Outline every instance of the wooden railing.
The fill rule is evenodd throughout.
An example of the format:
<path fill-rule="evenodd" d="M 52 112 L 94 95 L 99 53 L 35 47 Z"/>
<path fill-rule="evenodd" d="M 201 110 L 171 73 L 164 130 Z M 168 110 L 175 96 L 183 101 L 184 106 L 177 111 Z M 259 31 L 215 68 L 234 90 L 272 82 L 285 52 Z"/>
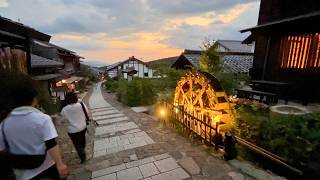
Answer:
<path fill-rule="evenodd" d="M 205 141 L 207 145 L 213 146 L 217 149 L 220 148 L 224 148 L 223 144 L 224 144 L 222 136 L 219 132 L 219 124 L 216 125 L 216 127 L 213 127 L 207 123 L 206 119 L 200 119 L 185 111 L 183 107 L 175 106 L 171 103 L 164 101 L 161 104 L 161 108 L 163 108 L 165 114 L 160 115 L 160 120 L 166 125 L 176 128 L 181 127 L 182 131 L 189 134 L 193 133 L 194 134 L 201 139 Z M 233 137 L 237 140 L 239 145 L 243 146 L 256 153 L 261 155 L 270 160 L 288 169 L 298 175 L 302 175 L 303 173 L 302 171 L 296 168 L 289 164 L 287 160 L 277 155 L 241 138 L 236 136 Z M 192 126 L 193 123 L 197 126 Z"/>
<path fill-rule="evenodd" d="M 192 133 L 202 139 L 208 144 L 215 146 L 219 146 L 221 143 L 218 142 L 217 135 L 219 134 L 218 129 L 220 127 L 212 127 L 209 123 L 208 125 L 209 118 L 205 117 L 202 119 L 193 115 L 188 112 L 181 106 L 175 106 L 170 103 L 166 102 L 162 102 L 162 108 L 164 108 L 166 113 L 165 117 L 161 117 L 160 120 L 161 120 L 167 125 L 174 127 L 180 127 L 183 131 L 188 133 L 188 134 Z"/>

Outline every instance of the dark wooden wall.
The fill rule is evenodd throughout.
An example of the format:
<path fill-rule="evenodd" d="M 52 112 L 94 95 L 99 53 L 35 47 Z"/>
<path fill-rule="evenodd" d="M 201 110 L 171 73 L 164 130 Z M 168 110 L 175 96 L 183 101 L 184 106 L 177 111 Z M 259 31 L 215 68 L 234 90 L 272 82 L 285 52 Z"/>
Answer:
<path fill-rule="evenodd" d="M 260 7 L 258 22 L 258 24 L 262 24 L 273 21 L 281 19 L 300 15 L 313 12 L 318 11 L 320 10 L 320 1 L 318 0 L 261 0 Z"/>

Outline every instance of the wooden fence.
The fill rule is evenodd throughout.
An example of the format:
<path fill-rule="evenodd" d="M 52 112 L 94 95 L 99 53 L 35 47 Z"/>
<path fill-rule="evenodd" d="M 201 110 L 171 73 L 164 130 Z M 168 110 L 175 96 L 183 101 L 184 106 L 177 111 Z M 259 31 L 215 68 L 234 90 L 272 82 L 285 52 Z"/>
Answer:
<path fill-rule="evenodd" d="M 208 124 L 206 120 L 200 119 L 194 116 L 187 112 L 181 107 L 175 106 L 171 103 L 165 101 L 161 103 L 161 108 L 163 108 L 163 112 L 160 115 L 160 120 L 166 125 L 176 128 L 181 128 L 183 132 L 185 132 L 189 134 L 193 133 L 199 138 L 205 141 L 207 145 L 214 146 L 216 150 L 219 148 L 223 148 L 223 141 L 222 136 L 219 132 L 219 124 L 217 124 L 215 128 Z M 289 164 L 287 160 L 264 149 L 239 137 L 236 136 L 234 137 L 239 145 L 243 146 L 256 153 L 261 155 L 266 158 L 288 169 L 298 175 L 302 175 L 303 173 L 302 171 L 296 168 Z"/>

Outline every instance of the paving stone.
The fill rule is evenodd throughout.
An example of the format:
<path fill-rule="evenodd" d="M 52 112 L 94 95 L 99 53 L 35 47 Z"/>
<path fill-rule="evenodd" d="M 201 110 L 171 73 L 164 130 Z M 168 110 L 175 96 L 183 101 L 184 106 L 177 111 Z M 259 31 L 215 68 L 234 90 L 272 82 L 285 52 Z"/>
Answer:
<path fill-rule="evenodd" d="M 117 180 L 116 173 L 112 173 L 114 174 L 110 174 L 95 178 L 92 179 L 94 180 Z"/>
<path fill-rule="evenodd" d="M 138 160 L 137 156 L 135 155 L 137 154 L 133 154 L 129 156 L 130 160 L 134 161 Z"/>
<path fill-rule="evenodd" d="M 119 146 L 122 146 L 130 144 L 129 139 L 120 139 L 122 140 L 118 140 L 117 142 Z"/>
<path fill-rule="evenodd" d="M 120 138 L 119 136 L 116 136 L 108 138 L 108 141 L 111 142 L 116 142 L 121 139 Z"/>
<path fill-rule="evenodd" d="M 126 163 L 125 162 L 125 166 L 128 168 L 130 168 L 142 165 L 141 162 L 141 160 L 136 160 L 138 161 L 134 161 Z"/>
<path fill-rule="evenodd" d="M 115 109 L 110 109 L 112 110 L 101 111 L 93 113 L 92 112 L 92 116 L 102 116 L 111 114 L 115 114 L 119 113 L 119 111 Z"/>
<path fill-rule="evenodd" d="M 159 171 L 153 163 L 147 163 L 149 164 L 144 164 L 140 166 L 139 167 L 140 170 L 144 178 L 155 175 L 160 173 Z"/>
<path fill-rule="evenodd" d="M 93 120 L 99 121 L 112 118 L 120 117 L 124 117 L 125 115 L 121 113 L 116 113 L 118 114 L 112 114 L 108 115 L 100 116 L 93 117 Z"/>
<path fill-rule="evenodd" d="M 138 126 L 133 122 L 122 122 L 124 123 L 119 123 L 106 126 L 98 127 L 95 129 L 95 135 L 99 135 L 113 133 L 117 132 L 122 131 L 138 128 Z"/>
<path fill-rule="evenodd" d="M 141 164 L 146 164 L 147 163 L 154 162 L 155 161 L 154 157 L 147 157 L 149 158 L 145 158 L 140 160 L 141 162 Z"/>
<path fill-rule="evenodd" d="M 134 130 L 130 130 L 126 132 L 123 133 L 125 134 L 130 134 L 142 131 L 139 129 L 132 129 Z"/>
<path fill-rule="evenodd" d="M 255 178 L 263 180 L 271 179 L 284 180 L 285 178 L 279 176 L 273 175 L 267 172 L 257 168 L 250 164 L 246 162 L 244 162 L 237 160 L 234 159 L 234 160 L 227 161 L 233 166 L 245 173 Z"/>
<path fill-rule="evenodd" d="M 157 160 L 165 159 L 170 157 L 171 156 L 167 153 L 163 153 L 165 154 L 162 154 L 154 156 L 154 159 Z"/>
<path fill-rule="evenodd" d="M 114 107 L 110 106 L 108 107 L 101 108 L 97 109 L 93 109 L 91 111 L 90 109 L 91 113 L 101 112 L 99 111 L 104 111 L 108 110 L 115 109 Z"/>
<path fill-rule="evenodd" d="M 126 135 L 122 135 L 121 134 L 120 139 L 126 139 L 133 138 L 135 136 L 132 134 L 124 134 Z"/>
<path fill-rule="evenodd" d="M 96 171 L 92 173 L 92 178 L 98 177 L 109 174 L 120 171 L 126 169 L 126 168 L 125 164 L 121 164 L 116 166 L 111 166 L 111 167 Z"/>
<path fill-rule="evenodd" d="M 174 169 L 174 170 L 159 174 L 152 177 L 153 180 L 178 180 L 185 179 L 191 177 L 181 168 L 176 168 L 178 169 Z"/>
<path fill-rule="evenodd" d="M 240 173 L 232 171 L 233 172 L 229 172 L 228 175 L 230 177 L 234 180 L 244 180 L 244 175 L 243 175 Z"/>
<path fill-rule="evenodd" d="M 120 180 L 137 180 L 143 178 L 143 177 L 138 167 L 135 167 L 127 169 L 117 172 L 117 179 Z"/>
<path fill-rule="evenodd" d="M 149 109 L 144 106 L 140 106 L 138 107 L 131 107 L 132 110 L 138 113 L 147 112 L 148 110 Z"/>
<path fill-rule="evenodd" d="M 89 110 L 92 111 L 98 111 L 103 109 L 113 107 L 110 105 L 111 104 L 99 107 L 90 107 L 90 104 L 89 106 Z"/>
<path fill-rule="evenodd" d="M 199 174 L 201 170 L 200 169 L 196 162 L 190 157 L 184 156 L 179 162 L 179 164 L 191 174 L 194 175 Z"/>
<path fill-rule="evenodd" d="M 93 156 L 94 158 L 105 155 L 107 154 L 106 150 L 98 150 L 100 151 L 95 151 L 93 152 Z"/>
<path fill-rule="evenodd" d="M 105 120 L 101 120 L 99 121 L 99 125 L 104 125 L 114 123 L 125 121 L 129 120 L 128 117 L 117 117 L 119 118 L 114 118 Z"/>
<path fill-rule="evenodd" d="M 175 160 L 172 158 L 169 158 L 165 159 L 157 161 L 154 162 L 157 167 L 160 171 L 161 172 L 166 172 L 174 169 L 179 167 Z"/>

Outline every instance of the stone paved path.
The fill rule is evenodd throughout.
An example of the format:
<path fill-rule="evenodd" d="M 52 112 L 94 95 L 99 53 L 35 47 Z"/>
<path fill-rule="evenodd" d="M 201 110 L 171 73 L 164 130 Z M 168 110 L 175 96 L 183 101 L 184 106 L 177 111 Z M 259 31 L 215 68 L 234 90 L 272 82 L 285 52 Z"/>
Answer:
<path fill-rule="evenodd" d="M 97 158 L 124 151 L 150 145 L 154 143 L 153 139 L 149 137 L 147 133 L 140 129 L 136 123 L 132 121 L 126 116 L 107 102 L 104 99 L 101 92 L 101 83 L 98 83 L 89 100 L 89 106 L 91 110 L 93 119 L 97 121 L 100 125 L 95 129 L 95 138 L 93 148 L 93 158 Z M 190 178 L 190 176 L 169 154 L 165 153 L 141 159 L 138 159 L 135 153 L 132 153 L 129 157 L 130 161 L 106 168 L 96 169 L 92 172 L 92 179 L 97 180 L 127 180 L 150 179 L 158 180 L 163 179 L 170 180 Z"/>
<path fill-rule="evenodd" d="M 204 145 L 199 141 L 192 141 L 180 134 L 170 127 L 164 127 L 151 116 L 143 113 L 136 113 L 130 108 L 118 102 L 114 95 L 101 90 L 101 83 L 98 83 L 84 99 L 84 100 L 91 110 L 92 116 L 100 125 L 96 128 L 95 133 L 88 136 L 87 151 L 88 155 L 92 155 L 88 161 L 84 164 L 80 164 L 76 154 L 68 138 L 61 136 L 59 143 L 64 153 L 64 158 L 68 165 L 71 171 L 70 180 L 86 180 L 90 179 L 99 180 L 136 180 L 140 179 L 153 180 L 177 180 L 182 179 L 205 180 L 225 180 L 280 179 L 275 176 L 262 170 L 258 170 L 253 166 L 235 160 L 231 163 L 224 161 L 212 151 L 212 148 Z M 63 124 L 58 126 L 59 134 L 65 134 L 66 129 Z M 250 172 L 257 172 L 249 176 Z M 229 164 L 237 164 L 233 167 Z"/>

